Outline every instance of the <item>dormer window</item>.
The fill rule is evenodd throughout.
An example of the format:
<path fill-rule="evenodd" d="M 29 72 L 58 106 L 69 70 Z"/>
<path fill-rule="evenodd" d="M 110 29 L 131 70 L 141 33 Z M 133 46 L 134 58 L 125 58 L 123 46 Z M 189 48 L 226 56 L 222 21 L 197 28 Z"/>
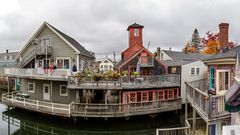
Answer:
<path fill-rule="evenodd" d="M 139 29 L 134 29 L 134 35 L 135 37 L 139 36 Z"/>

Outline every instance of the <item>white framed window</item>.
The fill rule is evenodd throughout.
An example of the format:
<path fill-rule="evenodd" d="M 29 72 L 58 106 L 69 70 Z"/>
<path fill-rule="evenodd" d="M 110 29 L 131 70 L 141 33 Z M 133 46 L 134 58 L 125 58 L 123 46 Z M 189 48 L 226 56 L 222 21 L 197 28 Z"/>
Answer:
<path fill-rule="evenodd" d="M 196 68 L 196 75 L 199 75 L 200 73 L 200 68 Z"/>
<path fill-rule="evenodd" d="M 56 61 L 57 69 L 70 69 L 70 64 L 71 66 L 70 59 L 71 58 L 66 58 L 62 57 L 64 58 L 56 58 Z"/>
<path fill-rule="evenodd" d="M 194 75 L 195 73 L 195 68 L 192 67 L 191 70 L 191 75 Z"/>
<path fill-rule="evenodd" d="M 139 29 L 134 29 L 134 36 L 139 36 Z"/>
<path fill-rule="evenodd" d="M 200 68 L 192 67 L 191 68 L 191 72 L 190 70 L 191 75 L 199 75 L 200 73 Z"/>
<path fill-rule="evenodd" d="M 28 90 L 27 88 L 28 92 L 30 92 L 34 93 L 35 91 L 35 84 L 33 83 L 28 83 Z"/>
<path fill-rule="evenodd" d="M 68 90 L 66 85 L 60 85 L 60 96 L 68 96 Z"/>
<path fill-rule="evenodd" d="M 42 44 L 45 46 L 50 46 L 51 44 L 51 38 L 49 37 L 45 37 L 47 38 L 42 38 Z"/>

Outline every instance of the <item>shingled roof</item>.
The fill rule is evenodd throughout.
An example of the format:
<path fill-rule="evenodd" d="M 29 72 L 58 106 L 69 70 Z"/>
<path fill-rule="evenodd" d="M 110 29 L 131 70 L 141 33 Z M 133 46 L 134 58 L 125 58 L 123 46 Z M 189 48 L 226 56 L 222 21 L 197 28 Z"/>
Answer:
<path fill-rule="evenodd" d="M 59 30 L 53 26 L 47 23 L 50 27 L 51 27 L 57 32 L 70 43 L 78 50 L 79 50 L 81 54 L 86 55 L 86 56 L 94 58 L 93 54 L 87 50 L 79 43 L 73 38 L 67 35 Z"/>
<path fill-rule="evenodd" d="M 173 60 L 162 60 L 162 62 L 168 66 L 179 66 L 188 64 L 192 62 L 204 59 L 211 56 L 212 55 L 208 55 L 200 53 L 186 53 L 178 51 L 164 50 L 163 51 Z"/>
<path fill-rule="evenodd" d="M 129 26 L 128 26 L 127 30 L 129 30 L 131 28 L 141 28 L 145 27 L 141 25 L 136 23 L 135 21 L 135 23 Z"/>
<path fill-rule="evenodd" d="M 214 55 L 203 60 L 203 61 L 207 60 L 205 61 L 210 60 L 220 59 L 227 58 L 235 58 L 237 54 L 237 52 L 240 52 L 240 46 L 238 46 L 234 48 L 222 53 L 217 53 L 219 54 Z"/>

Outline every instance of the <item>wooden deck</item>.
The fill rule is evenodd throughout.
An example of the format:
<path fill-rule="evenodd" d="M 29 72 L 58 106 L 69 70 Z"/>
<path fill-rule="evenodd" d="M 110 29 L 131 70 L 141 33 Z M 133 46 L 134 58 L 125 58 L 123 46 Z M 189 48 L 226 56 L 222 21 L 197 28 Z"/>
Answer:
<path fill-rule="evenodd" d="M 138 115 L 151 114 L 169 111 L 177 110 L 181 109 L 181 98 L 176 98 L 178 99 L 171 99 L 159 101 L 143 102 L 138 103 L 118 104 L 97 104 L 77 103 L 72 103 L 72 107 L 71 114 L 72 116 L 89 117 L 126 117 Z"/>
<path fill-rule="evenodd" d="M 225 121 L 230 121 L 231 116 L 229 112 L 225 111 L 225 106 L 224 95 L 212 95 L 208 93 L 207 89 L 206 80 L 201 80 L 197 81 L 186 83 L 186 102 L 190 103 L 190 104 L 193 108 L 193 127 L 192 125 L 193 130 L 193 134 L 197 133 L 196 132 L 196 113 L 198 113 L 201 118 L 206 122 L 206 134 L 208 135 L 209 133 L 209 125 L 216 124 L 214 123 Z M 187 108 L 187 104 L 185 107 L 185 115 L 187 114 L 186 112 Z M 185 116 L 185 120 L 187 117 L 188 116 Z"/>
<path fill-rule="evenodd" d="M 123 76 L 118 79 L 114 80 L 109 79 L 98 81 L 98 82 L 93 80 L 92 78 L 83 78 L 80 83 L 78 80 L 78 77 L 74 76 L 69 76 L 68 79 L 68 88 L 71 89 L 107 89 L 137 89 L 155 88 L 170 87 L 179 87 L 180 85 L 180 76 L 178 75 L 168 74 L 170 75 L 164 75 L 148 76 L 144 76 L 133 78 L 135 77 L 125 77 Z"/>
<path fill-rule="evenodd" d="M 24 98 L 18 96 L 17 92 L 10 92 L 12 93 L 8 93 L 2 94 L 2 103 L 11 106 L 26 109 L 33 111 L 55 115 L 69 117 L 73 116 L 76 117 L 106 117 L 104 118 L 111 117 L 126 117 L 138 115 L 151 114 L 168 111 L 177 110 L 181 109 L 182 105 L 181 104 L 181 98 L 177 98 L 173 99 L 163 100 L 147 102 L 129 103 L 127 104 L 97 104 L 79 103 L 73 102 L 70 104 L 63 104 L 47 102 L 35 100 Z"/>

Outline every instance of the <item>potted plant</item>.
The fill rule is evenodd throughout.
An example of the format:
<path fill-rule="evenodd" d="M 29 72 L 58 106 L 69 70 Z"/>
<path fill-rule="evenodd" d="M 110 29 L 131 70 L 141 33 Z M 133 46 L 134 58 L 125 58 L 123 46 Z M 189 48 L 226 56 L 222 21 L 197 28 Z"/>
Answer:
<path fill-rule="evenodd" d="M 77 81 L 78 87 L 80 83 L 83 83 L 83 79 L 82 74 L 81 72 L 77 72 L 75 75 L 76 79 L 77 77 Z"/>

